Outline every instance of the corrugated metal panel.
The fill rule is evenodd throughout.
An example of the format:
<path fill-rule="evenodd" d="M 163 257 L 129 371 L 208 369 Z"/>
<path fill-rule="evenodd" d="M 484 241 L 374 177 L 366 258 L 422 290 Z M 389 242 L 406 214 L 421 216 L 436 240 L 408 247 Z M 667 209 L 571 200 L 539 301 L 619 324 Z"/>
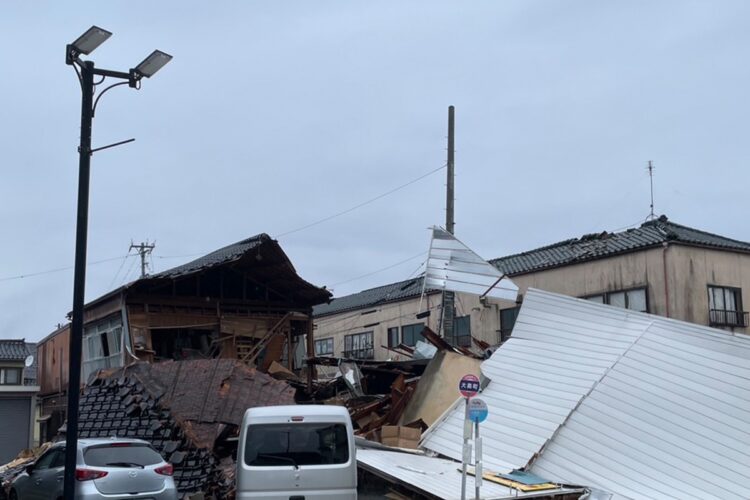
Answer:
<path fill-rule="evenodd" d="M 615 491 L 625 497 L 750 499 L 750 429 L 747 424 L 750 419 L 750 343 L 748 338 L 706 331 L 701 338 L 676 328 L 683 325 L 660 320 L 639 339 L 576 410 L 532 468 L 539 473 L 561 479 L 581 481 Z"/>
<path fill-rule="evenodd" d="M 529 290 L 511 339 L 481 366 L 483 374 L 492 380 L 481 395 L 490 406 L 490 415 L 482 428 L 482 434 L 494 437 L 485 441 L 485 461 L 489 467 L 517 468 L 533 462 L 531 471 L 556 481 L 593 486 L 625 498 L 750 498 L 750 426 L 750 338 L 717 330 L 539 291 Z M 427 448 L 453 458 L 460 457 L 462 409 L 449 410 L 444 420 L 427 432 L 422 444 Z"/>
<path fill-rule="evenodd" d="M 425 283 L 427 287 L 486 296 L 515 301 L 518 293 L 518 287 L 500 271 L 479 256 L 448 232 L 437 227 L 433 227 L 429 254 L 425 268 Z"/>
<path fill-rule="evenodd" d="M 461 499 L 461 482 L 460 463 L 450 460 L 413 454 L 371 449 L 357 449 L 357 460 L 360 466 L 375 473 L 434 496 L 445 499 Z M 563 488 L 541 492 L 529 493 L 521 492 L 484 480 L 481 490 L 481 499 L 496 499 L 529 498 L 542 495 L 559 494 L 566 492 L 578 491 L 571 488 Z M 475 486 L 474 478 L 470 476 L 467 480 L 467 498 L 474 498 Z"/>
<path fill-rule="evenodd" d="M 482 374 L 494 382 L 486 386 L 481 395 L 490 407 L 490 414 L 481 431 L 496 446 L 485 446 L 485 461 L 491 469 L 506 470 L 524 467 L 551 436 L 580 401 L 618 357 L 652 323 L 648 316 L 611 311 L 612 307 L 599 307 L 595 325 L 585 318 L 591 304 L 574 301 L 562 308 L 555 296 L 531 290 L 527 294 L 514 328 L 513 336 L 481 366 Z M 461 459 L 463 408 L 460 403 L 446 414 L 445 421 L 432 427 L 423 440 L 423 447 L 457 460 Z"/>

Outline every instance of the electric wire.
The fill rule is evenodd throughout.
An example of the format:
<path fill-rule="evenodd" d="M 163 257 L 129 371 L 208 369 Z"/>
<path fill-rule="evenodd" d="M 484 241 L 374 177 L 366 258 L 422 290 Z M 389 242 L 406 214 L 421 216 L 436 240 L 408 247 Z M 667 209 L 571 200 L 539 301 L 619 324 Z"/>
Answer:
<path fill-rule="evenodd" d="M 427 253 L 428 252 L 424 251 L 419 253 L 401 261 L 365 274 L 348 279 L 340 282 L 334 283 L 331 286 L 331 288 L 335 288 L 336 286 L 344 284 L 374 275 L 379 273 L 393 268 L 408 262 Z"/>
<path fill-rule="evenodd" d="M 42 275 L 64 271 L 74 269 L 74 266 L 69 266 L 65 267 L 57 268 L 43 271 L 36 272 L 19 275 L 0 278 L 0 282 L 20 279 Z M 87 267 L 107 262 L 118 260 L 123 258 L 123 256 L 120 256 L 87 263 Z"/>
<path fill-rule="evenodd" d="M 108 288 L 112 288 L 116 281 L 118 276 L 122 269 L 128 257 L 129 257 L 133 254 L 128 253 L 123 259 L 118 269 L 108 287 Z"/>
<path fill-rule="evenodd" d="M 424 174 L 408 182 L 379 195 L 347 209 L 294 229 L 276 235 L 277 239 L 309 228 L 343 215 L 347 214 L 373 202 L 383 198 L 408 186 L 417 182 L 422 179 L 427 177 L 445 168 L 448 164 L 443 164 L 443 165 Z"/>

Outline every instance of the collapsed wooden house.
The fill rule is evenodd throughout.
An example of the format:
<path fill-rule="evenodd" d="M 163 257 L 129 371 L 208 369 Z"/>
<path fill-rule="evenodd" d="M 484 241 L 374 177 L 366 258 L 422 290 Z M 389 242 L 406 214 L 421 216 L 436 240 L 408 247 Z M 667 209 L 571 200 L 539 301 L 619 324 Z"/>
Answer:
<path fill-rule="evenodd" d="M 85 305 L 82 369 L 83 383 L 99 370 L 127 365 L 137 361 L 156 362 L 166 360 L 219 358 L 234 358 L 265 371 L 275 360 L 291 370 L 300 370 L 306 358 L 314 355 L 312 332 L 312 307 L 330 300 L 330 292 L 311 284 L 300 277 L 278 243 L 266 234 L 260 234 L 215 251 L 186 264 L 133 281 Z M 42 437 L 53 435 L 64 419 L 68 381 L 68 360 L 69 326 L 63 326 L 41 341 L 38 348 Z"/>

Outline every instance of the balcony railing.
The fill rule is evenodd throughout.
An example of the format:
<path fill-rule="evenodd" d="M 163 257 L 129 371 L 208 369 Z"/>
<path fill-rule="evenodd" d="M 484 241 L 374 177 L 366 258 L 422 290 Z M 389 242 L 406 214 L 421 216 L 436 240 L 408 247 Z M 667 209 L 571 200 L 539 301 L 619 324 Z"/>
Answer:
<path fill-rule="evenodd" d="M 722 326 L 741 327 L 743 328 L 748 326 L 748 312 L 732 310 L 714 309 L 709 309 L 709 322 L 711 326 Z"/>

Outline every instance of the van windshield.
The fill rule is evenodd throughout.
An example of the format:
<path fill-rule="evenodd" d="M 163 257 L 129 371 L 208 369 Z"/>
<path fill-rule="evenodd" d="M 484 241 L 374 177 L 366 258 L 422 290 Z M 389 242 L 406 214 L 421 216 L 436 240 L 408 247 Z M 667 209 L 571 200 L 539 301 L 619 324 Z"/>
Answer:
<path fill-rule="evenodd" d="M 342 424 L 318 423 L 295 423 L 285 424 L 250 425 L 247 430 L 246 437 L 244 460 L 248 466 L 270 466 L 289 465 L 294 466 L 332 464 L 339 464 L 346 463 L 349 459 L 349 454 L 346 425 Z"/>

